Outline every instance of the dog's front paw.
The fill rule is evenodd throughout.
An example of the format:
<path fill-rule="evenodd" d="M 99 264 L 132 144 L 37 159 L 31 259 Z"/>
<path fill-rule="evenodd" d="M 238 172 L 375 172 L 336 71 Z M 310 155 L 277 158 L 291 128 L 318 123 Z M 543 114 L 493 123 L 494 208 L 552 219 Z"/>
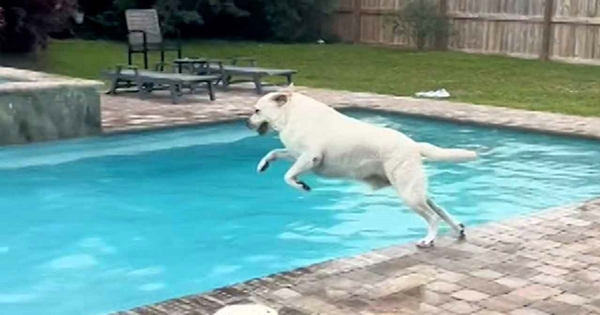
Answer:
<path fill-rule="evenodd" d="M 310 192 L 311 190 L 310 186 L 309 186 L 304 182 L 296 178 L 292 178 L 286 177 L 285 180 L 288 185 L 299 190 L 305 191 L 306 192 Z"/>
<path fill-rule="evenodd" d="M 303 190 L 307 192 L 310 192 L 311 191 L 311 187 L 306 184 L 305 182 L 301 181 L 297 181 L 297 183 L 301 188 Z"/>
<path fill-rule="evenodd" d="M 257 168 L 257 172 L 260 173 L 264 172 L 269 168 L 270 164 L 270 163 L 264 160 L 260 162 Z"/>

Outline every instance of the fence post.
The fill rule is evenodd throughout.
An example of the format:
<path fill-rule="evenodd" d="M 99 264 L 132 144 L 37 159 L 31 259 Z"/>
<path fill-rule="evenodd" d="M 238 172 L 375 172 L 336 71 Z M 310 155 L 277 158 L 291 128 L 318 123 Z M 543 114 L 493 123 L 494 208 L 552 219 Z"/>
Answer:
<path fill-rule="evenodd" d="M 543 26 L 542 41 L 542 45 L 540 53 L 540 59 L 545 61 L 549 60 L 550 54 L 551 45 L 552 27 L 552 21 L 554 10 L 554 0 L 545 0 L 545 6 Z"/>
<path fill-rule="evenodd" d="M 439 13 L 444 19 L 448 18 L 448 14 L 447 13 L 448 9 L 448 5 L 447 0 L 440 0 L 438 1 L 439 9 Z M 445 38 L 436 38 L 436 42 L 435 44 L 437 48 L 438 49 L 442 50 L 446 50 L 448 47 L 448 38 L 443 37 Z"/>
<path fill-rule="evenodd" d="M 359 43 L 361 39 L 361 16 L 362 4 L 362 0 L 354 0 L 353 3 L 353 16 L 354 38 L 354 43 Z"/>

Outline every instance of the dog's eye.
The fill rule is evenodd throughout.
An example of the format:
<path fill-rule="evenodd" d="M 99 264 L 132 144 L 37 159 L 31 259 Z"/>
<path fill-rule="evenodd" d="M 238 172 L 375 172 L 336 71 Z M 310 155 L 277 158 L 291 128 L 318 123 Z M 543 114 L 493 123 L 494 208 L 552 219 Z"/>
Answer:
<path fill-rule="evenodd" d="M 255 109 L 255 113 L 257 114 L 261 112 L 260 111 L 259 109 Z"/>

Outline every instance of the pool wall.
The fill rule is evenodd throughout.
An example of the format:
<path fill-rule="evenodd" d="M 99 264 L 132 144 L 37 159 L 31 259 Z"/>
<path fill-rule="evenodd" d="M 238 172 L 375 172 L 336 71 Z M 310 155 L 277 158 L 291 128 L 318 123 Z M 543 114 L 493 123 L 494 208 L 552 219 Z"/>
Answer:
<path fill-rule="evenodd" d="M 12 82 L 0 83 L 0 145 L 10 145 L 98 135 L 102 133 L 99 88 L 103 86 L 101 82 L 77 79 L 12 68 L 0 67 L 0 77 Z"/>

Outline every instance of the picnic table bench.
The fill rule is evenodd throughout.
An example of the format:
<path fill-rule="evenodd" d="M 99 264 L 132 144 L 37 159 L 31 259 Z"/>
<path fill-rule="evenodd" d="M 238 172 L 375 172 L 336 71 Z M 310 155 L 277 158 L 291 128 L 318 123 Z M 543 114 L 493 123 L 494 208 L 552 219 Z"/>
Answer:
<path fill-rule="evenodd" d="M 220 81 L 225 89 L 233 84 L 248 82 L 254 83 L 257 94 L 263 94 L 263 88 L 266 84 L 261 80 L 265 77 L 272 76 L 280 76 L 285 77 L 288 85 L 292 83 L 292 77 L 298 71 L 290 69 L 274 69 L 258 67 L 256 63 L 256 59 L 244 57 L 231 58 L 231 64 L 226 64 L 224 60 L 220 59 L 188 58 L 182 58 L 174 60 L 173 63 L 178 66 L 180 73 L 183 68 L 192 69 L 192 73 L 204 75 L 207 74 L 217 74 L 221 76 Z M 242 61 L 249 62 L 249 66 L 243 66 L 238 63 Z M 232 80 L 233 76 L 246 78 L 240 79 Z"/>
<path fill-rule="evenodd" d="M 143 70 L 139 70 L 133 66 L 117 66 L 115 70 L 104 71 L 103 75 L 111 80 L 111 87 L 107 94 L 116 94 L 118 89 L 122 87 L 130 87 L 133 85 L 137 86 L 138 95 L 143 98 L 147 94 L 154 90 L 169 89 L 173 103 L 177 103 L 182 94 L 183 88 L 188 88 L 192 94 L 196 88 L 202 84 L 206 84 L 211 102 L 215 100 L 213 82 L 220 80 L 220 75 L 196 75 L 164 72 Z"/>
<path fill-rule="evenodd" d="M 222 73 L 222 80 L 223 86 L 227 87 L 232 84 L 247 82 L 253 82 L 255 85 L 255 89 L 258 94 L 262 94 L 265 83 L 261 81 L 264 77 L 273 76 L 284 76 L 288 85 L 292 83 L 292 75 L 296 73 L 296 70 L 280 69 L 272 69 L 257 67 L 247 67 L 228 65 L 223 65 Z M 233 75 L 234 76 L 250 77 L 250 79 L 242 79 L 232 80 Z M 219 71 L 218 67 L 210 65 L 211 71 Z"/>

